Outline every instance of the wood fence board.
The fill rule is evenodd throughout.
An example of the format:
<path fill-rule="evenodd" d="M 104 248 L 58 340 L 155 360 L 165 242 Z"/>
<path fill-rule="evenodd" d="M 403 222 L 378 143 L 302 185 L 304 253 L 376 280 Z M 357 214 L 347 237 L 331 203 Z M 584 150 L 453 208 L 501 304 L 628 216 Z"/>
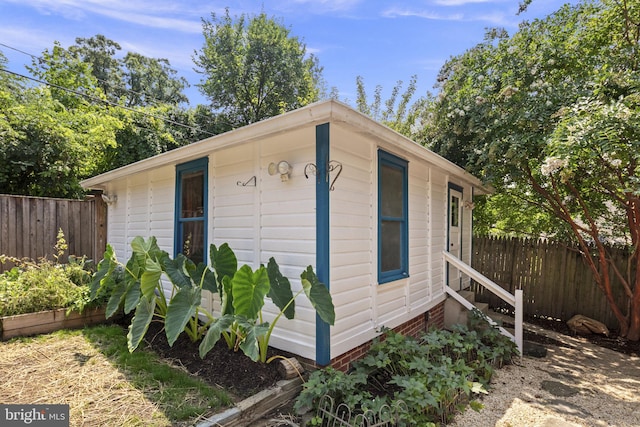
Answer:
<path fill-rule="evenodd" d="M 617 329 L 618 324 L 591 271 L 588 267 L 577 247 L 568 248 L 565 244 L 541 239 L 522 239 L 485 236 L 487 237 L 474 237 L 472 267 L 511 293 L 520 288 L 524 291 L 524 315 L 544 316 L 566 321 L 576 314 L 582 314 L 605 323 L 610 329 Z M 506 308 L 505 304 L 481 286 L 473 283 L 472 288 L 476 293 L 478 302 L 487 302 L 493 308 Z M 613 261 L 620 271 L 627 276 L 628 248 L 610 247 Z M 624 290 L 619 278 L 611 271 L 611 279 L 615 298 L 624 311 L 626 307 Z"/>
<path fill-rule="evenodd" d="M 59 228 L 63 230 L 68 245 L 68 249 L 60 260 L 66 262 L 69 254 L 98 260 L 102 258 L 106 244 L 106 210 L 103 201 L 98 197 L 85 200 L 70 200 L 8 195 L 0 195 L 0 254 L 35 260 L 46 256 L 49 260 L 53 258 Z M 0 264 L 0 273 L 11 268 L 13 264 Z M 96 209 L 94 205 L 99 205 L 101 209 Z"/>

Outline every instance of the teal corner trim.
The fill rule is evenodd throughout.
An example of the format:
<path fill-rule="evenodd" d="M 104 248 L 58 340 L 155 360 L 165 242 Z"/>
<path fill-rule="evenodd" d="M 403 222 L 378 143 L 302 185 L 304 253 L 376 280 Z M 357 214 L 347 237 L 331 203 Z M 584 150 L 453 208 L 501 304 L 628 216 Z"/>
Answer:
<path fill-rule="evenodd" d="M 320 282 L 324 283 L 330 289 L 330 261 L 329 202 L 329 183 L 327 170 L 329 161 L 329 122 L 316 126 L 316 164 L 317 168 L 316 181 L 316 273 Z M 331 360 L 330 349 L 331 344 L 330 337 L 330 325 L 323 321 L 316 313 L 316 363 L 320 366 L 328 366 Z"/>

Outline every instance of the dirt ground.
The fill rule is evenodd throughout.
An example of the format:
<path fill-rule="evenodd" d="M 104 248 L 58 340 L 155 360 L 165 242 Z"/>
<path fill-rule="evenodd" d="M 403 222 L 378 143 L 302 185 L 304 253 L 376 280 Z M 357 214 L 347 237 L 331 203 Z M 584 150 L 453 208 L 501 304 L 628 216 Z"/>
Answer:
<path fill-rule="evenodd" d="M 240 350 L 236 352 L 230 350 L 222 338 L 203 360 L 199 355 L 198 343 L 192 343 L 184 332 L 171 347 L 167 344 L 166 336 L 159 323 L 152 323 L 145 337 L 145 342 L 154 352 L 176 364 L 185 368 L 191 373 L 212 385 L 221 387 L 234 395 L 239 399 L 248 397 L 275 384 L 281 378 L 277 368 L 278 363 L 264 364 L 254 362 Z M 279 353 L 271 348 L 268 353 L 269 357 Z"/>
<path fill-rule="evenodd" d="M 573 336 L 527 323 L 528 337 L 539 336 L 538 342 L 543 342 L 548 354 L 543 358 L 523 357 L 520 361 L 497 371 L 494 376 L 490 393 L 481 400 L 485 408 L 478 412 L 468 410 L 463 414 L 457 416 L 451 425 L 458 427 L 514 427 L 518 426 L 537 427 L 635 427 L 640 426 L 640 361 L 637 350 L 638 343 L 629 343 L 619 338 L 594 336 L 584 337 Z M 562 325 L 557 324 L 550 327 L 562 330 Z"/>

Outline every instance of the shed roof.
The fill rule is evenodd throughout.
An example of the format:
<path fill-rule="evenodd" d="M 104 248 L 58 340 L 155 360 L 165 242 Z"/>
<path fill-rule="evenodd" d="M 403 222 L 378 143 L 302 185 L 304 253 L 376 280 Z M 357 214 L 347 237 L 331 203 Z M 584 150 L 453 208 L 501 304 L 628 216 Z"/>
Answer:
<path fill-rule="evenodd" d="M 113 170 L 82 181 L 81 186 L 90 189 L 102 189 L 108 182 L 168 164 L 179 163 L 198 158 L 220 149 L 249 142 L 312 124 L 337 123 L 373 137 L 389 142 L 399 149 L 423 159 L 477 189 L 476 194 L 484 194 L 489 192 L 476 177 L 448 160 L 419 144 L 346 105 L 333 99 L 314 103 L 296 110 L 258 122 L 175 149 Z"/>

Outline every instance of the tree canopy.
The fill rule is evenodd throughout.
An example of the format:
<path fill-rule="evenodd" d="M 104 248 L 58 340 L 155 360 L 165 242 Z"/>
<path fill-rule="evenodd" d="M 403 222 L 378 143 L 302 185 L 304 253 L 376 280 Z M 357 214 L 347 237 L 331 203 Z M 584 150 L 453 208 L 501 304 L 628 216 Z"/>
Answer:
<path fill-rule="evenodd" d="M 120 48 L 117 43 L 98 35 L 89 39 L 77 39 L 78 44 L 65 49 L 56 41 L 51 51 L 46 50 L 27 67 L 39 84 L 27 84 L 28 80 L 8 73 L 0 73 L 0 140 L 0 187 L 4 193 L 56 197 L 81 197 L 85 192 L 78 183 L 83 179 L 177 147 L 211 134 L 211 130 L 219 127 L 209 114 L 203 118 L 195 114 L 200 110 L 186 110 L 177 104 L 185 102 L 183 78 L 175 78 L 175 72 L 166 60 L 149 58 L 130 52 L 121 60 L 114 58 Z M 0 56 L 3 68 L 7 58 Z"/>
<path fill-rule="evenodd" d="M 322 87 L 321 68 L 317 59 L 313 54 L 307 54 L 305 44 L 296 37 L 281 23 L 263 13 L 252 17 L 245 15 L 233 19 L 227 11 L 221 18 L 212 13 L 211 20 L 203 19 L 204 46 L 194 56 L 194 61 L 203 78 L 198 87 L 209 100 L 214 111 L 224 113 L 232 127 L 239 127 L 301 107 L 319 99 Z"/>
<path fill-rule="evenodd" d="M 638 251 L 640 240 L 640 113 L 639 83 L 640 0 L 602 0 L 564 6 L 546 18 L 523 23 L 513 37 L 500 30 L 489 31 L 484 42 L 447 62 L 439 76 L 441 93 L 423 113 L 420 137 L 436 151 L 474 172 L 497 190 L 496 202 L 492 207 L 501 216 L 508 217 L 518 210 L 523 220 L 529 212 L 537 212 L 546 226 L 554 226 L 553 232 L 577 242 L 620 324 L 621 334 L 635 340 L 640 339 L 640 281 L 636 276 L 640 270 Z M 609 259 L 604 242 L 620 242 L 630 244 L 633 251 L 628 271 L 617 271 Z M 613 299 L 610 278 L 614 275 L 621 279 L 630 306 L 618 307 Z"/>

